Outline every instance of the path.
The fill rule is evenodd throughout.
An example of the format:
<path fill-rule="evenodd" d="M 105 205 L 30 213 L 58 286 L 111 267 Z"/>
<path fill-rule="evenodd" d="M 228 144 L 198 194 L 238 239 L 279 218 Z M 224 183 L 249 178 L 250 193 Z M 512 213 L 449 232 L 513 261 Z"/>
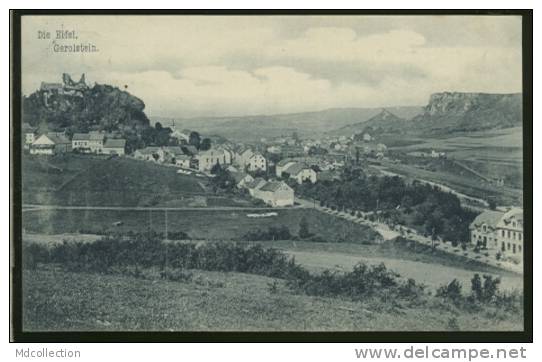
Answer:
<path fill-rule="evenodd" d="M 445 242 L 439 241 L 435 247 L 442 251 L 455 255 L 460 255 L 468 259 L 473 260 L 506 270 L 518 273 L 523 274 L 523 265 L 496 260 L 495 254 L 490 250 L 483 250 L 477 253 L 472 249 L 462 250 L 459 246 L 454 248 L 450 242 Z M 295 199 L 299 204 L 306 208 L 311 208 L 338 217 L 342 218 L 361 225 L 369 226 L 381 234 L 384 240 L 391 240 L 402 234 L 390 228 L 387 224 L 379 222 L 366 220 L 350 214 L 346 212 L 336 211 L 320 206 L 318 202 L 301 199 Z M 433 241 L 429 238 L 419 234 L 416 230 L 400 225 L 406 234 L 406 238 L 410 239 L 429 246 L 433 245 Z M 489 252 L 489 257 L 483 254 Z"/>
<path fill-rule="evenodd" d="M 224 211 L 233 211 L 231 210 L 247 211 L 262 210 L 260 211 L 289 210 L 297 207 L 248 207 L 226 206 L 202 207 L 153 207 L 131 206 L 73 206 L 53 205 L 23 204 L 22 212 L 52 210 L 94 210 L 99 211 L 103 210 L 105 211 L 109 210 L 116 211 L 187 211 L 198 210 L 205 211 L 209 210 Z M 296 208 L 300 208 L 304 206 L 299 206 Z"/>

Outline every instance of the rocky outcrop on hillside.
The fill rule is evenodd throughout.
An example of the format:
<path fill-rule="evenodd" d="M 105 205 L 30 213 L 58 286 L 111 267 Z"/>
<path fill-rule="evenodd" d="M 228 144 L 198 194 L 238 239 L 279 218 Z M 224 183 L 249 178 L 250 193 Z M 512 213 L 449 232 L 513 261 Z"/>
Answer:
<path fill-rule="evenodd" d="M 383 132 L 390 131 L 397 128 L 402 126 L 406 120 L 399 117 L 393 113 L 386 109 L 382 109 L 380 113 L 371 118 L 364 124 L 365 128 L 364 132 Z"/>
<path fill-rule="evenodd" d="M 97 84 L 91 87 L 86 86 L 83 76 L 79 82 L 73 82 L 69 76 L 63 75 L 63 83 L 42 83 L 41 88 L 23 99 L 23 122 L 35 127 L 45 130 L 76 132 L 87 132 L 91 130 L 119 131 L 123 133 L 135 132 L 149 127 L 150 122 L 144 112 L 145 105 L 143 101 L 127 92 L 115 87 L 108 85 Z"/>
<path fill-rule="evenodd" d="M 498 94 L 476 93 L 445 92 L 432 94 L 429 101 L 422 114 L 414 118 L 412 126 L 416 129 L 422 130 L 426 133 L 435 133 L 469 131 L 506 128 L 522 125 L 522 94 Z"/>

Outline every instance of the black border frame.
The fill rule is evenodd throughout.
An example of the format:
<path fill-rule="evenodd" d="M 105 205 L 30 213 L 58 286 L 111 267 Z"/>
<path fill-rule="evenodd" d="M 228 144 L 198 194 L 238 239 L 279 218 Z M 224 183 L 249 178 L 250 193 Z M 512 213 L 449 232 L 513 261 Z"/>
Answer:
<path fill-rule="evenodd" d="M 286 10 L 282 9 L 268 10 L 211 10 L 207 9 L 189 10 L 115 10 L 111 9 L 81 10 L 66 9 L 52 10 L 10 10 L 10 313 L 10 342 L 56 343 L 79 342 L 218 342 L 328 342 L 339 343 L 346 342 L 369 343 L 394 342 L 429 343 L 458 342 L 477 342 L 533 343 L 533 260 L 532 256 L 533 234 L 532 202 L 533 158 L 532 142 L 533 138 L 533 9 L 510 10 L 496 9 L 458 9 L 438 10 L 434 9 L 408 10 L 403 9 L 353 10 L 344 9 L 326 10 Z M 525 239 L 530 241 L 524 249 L 524 331 L 514 332 L 344 332 L 24 332 L 22 326 L 22 291 L 21 244 L 22 240 L 21 165 L 21 17 L 29 15 L 226 15 L 242 15 L 246 16 L 263 15 L 381 15 L 453 15 L 522 16 L 523 112 L 523 152 Z"/>

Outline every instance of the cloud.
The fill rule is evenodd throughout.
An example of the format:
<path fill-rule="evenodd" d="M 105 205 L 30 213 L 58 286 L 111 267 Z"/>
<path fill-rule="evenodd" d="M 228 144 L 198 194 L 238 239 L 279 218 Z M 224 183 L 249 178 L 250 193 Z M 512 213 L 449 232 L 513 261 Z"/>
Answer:
<path fill-rule="evenodd" d="M 278 16 L 160 16 L 54 17 L 23 17 L 23 93 L 28 94 L 38 87 L 41 81 L 59 81 L 62 72 L 72 73 L 76 77 L 84 71 L 90 81 L 128 87 L 129 91 L 144 100 L 149 114 L 166 116 L 235 115 L 307 111 L 335 107 L 372 107 L 398 105 L 424 105 L 432 92 L 445 91 L 517 92 L 521 90 L 521 24 L 516 17 L 461 17 L 429 16 L 425 17 L 339 16 L 282 17 Z M 59 54 L 52 52 L 50 43 L 36 38 L 37 31 L 45 29 L 52 31 L 60 27 L 77 30 L 80 40 L 94 42 L 101 51 L 91 54 Z"/>

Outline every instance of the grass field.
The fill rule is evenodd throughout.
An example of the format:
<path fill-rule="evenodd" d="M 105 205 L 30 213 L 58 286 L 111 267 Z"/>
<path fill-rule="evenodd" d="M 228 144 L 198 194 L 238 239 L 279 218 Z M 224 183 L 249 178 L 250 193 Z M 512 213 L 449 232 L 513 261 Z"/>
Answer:
<path fill-rule="evenodd" d="M 506 187 L 497 187 L 489 184 L 480 178 L 463 170 L 459 170 L 453 167 L 445 167 L 433 172 L 421 169 L 414 164 L 403 163 L 399 165 L 395 164 L 388 165 L 391 171 L 436 182 L 440 182 L 468 195 L 485 198 L 494 197 L 504 205 L 517 205 L 522 203 L 523 175 L 523 131 L 521 126 L 507 129 L 473 132 L 448 137 L 428 138 L 420 139 L 402 135 L 397 143 L 392 135 L 381 141 L 389 145 L 390 150 L 412 155 L 433 150 L 446 153 L 448 159 L 458 160 L 488 179 L 497 178 L 504 178 Z M 448 166 L 452 165 L 448 161 Z"/>
<path fill-rule="evenodd" d="M 276 210 L 278 217 L 256 218 L 247 217 L 248 211 L 230 211 L 202 209 L 203 210 L 167 211 L 167 230 L 171 232 L 178 231 L 186 232 L 191 237 L 195 239 L 223 240 L 240 239 L 250 230 L 261 229 L 265 231 L 268 227 L 286 225 L 292 234 L 297 235 L 301 219 L 305 218 L 309 226 L 309 231 L 329 241 L 347 241 L 355 243 L 371 243 L 379 240 L 379 235 L 368 227 L 354 223 L 310 209 Z M 149 227 L 158 232 L 165 233 L 166 211 L 118 211 L 108 210 L 104 211 L 90 210 L 36 210 L 23 213 L 23 228 L 28 232 L 50 234 L 77 233 L 93 234 L 105 231 L 126 232 L 145 232 Z M 121 226 L 112 226 L 115 221 L 123 221 Z"/>
<path fill-rule="evenodd" d="M 24 155 L 22 165 L 22 193 L 23 203 L 30 204 L 107 206 L 184 206 L 201 205 L 203 200 L 203 205 L 240 206 L 248 204 L 247 200 L 219 197 L 206 189 L 206 179 L 192 175 L 176 174 L 176 168 L 125 158 L 109 158 L 96 156 L 67 154 L 51 157 Z"/>
<path fill-rule="evenodd" d="M 497 330 L 510 331 L 523 329 L 521 318 L 502 318 L 483 312 L 470 314 L 460 313 L 453 309 L 411 307 L 400 309 L 390 309 L 372 300 L 356 302 L 339 298 L 312 297 L 293 293 L 282 285 L 281 280 L 250 274 L 196 271 L 191 281 L 181 282 L 166 281 L 159 279 L 144 279 L 125 276 L 67 272 L 53 266 L 42 266 L 35 270 L 25 271 L 23 293 L 23 331 L 188 331 L 305 331 L 444 331 L 450 329 L 450 320 L 454 319 L 459 329 L 472 331 Z M 276 280 L 276 288 L 269 287 Z"/>

